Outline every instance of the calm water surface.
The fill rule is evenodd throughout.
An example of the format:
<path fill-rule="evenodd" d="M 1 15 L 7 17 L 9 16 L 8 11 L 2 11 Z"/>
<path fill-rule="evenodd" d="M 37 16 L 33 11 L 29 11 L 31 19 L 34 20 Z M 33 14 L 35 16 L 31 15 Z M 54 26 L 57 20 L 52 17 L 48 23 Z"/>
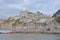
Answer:
<path fill-rule="evenodd" d="M 60 40 L 60 34 L 0 34 L 0 40 Z"/>

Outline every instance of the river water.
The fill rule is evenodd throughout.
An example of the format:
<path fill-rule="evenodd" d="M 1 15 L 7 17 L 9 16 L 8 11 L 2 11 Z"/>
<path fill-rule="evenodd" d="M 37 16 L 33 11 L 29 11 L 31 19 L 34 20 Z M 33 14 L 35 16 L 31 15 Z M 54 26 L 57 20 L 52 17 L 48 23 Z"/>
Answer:
<path fill-rule="evenodd" d="M 60 34 L 0 34 L 0 40 L 60 40 Z"/>

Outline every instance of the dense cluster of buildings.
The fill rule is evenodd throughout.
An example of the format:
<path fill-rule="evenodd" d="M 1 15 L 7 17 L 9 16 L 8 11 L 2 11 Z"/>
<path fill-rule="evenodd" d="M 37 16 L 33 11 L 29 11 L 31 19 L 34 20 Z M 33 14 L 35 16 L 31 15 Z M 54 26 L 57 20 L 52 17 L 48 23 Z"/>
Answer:
<path fill-rule="evenodd" d="M 54 19 L 54 18 L 53 19 L 54 16 L 53 14 L 53 17 L 52 17 L 50 17 L 46 15 L 39 12 L 35 13 L 33 13 L 29 11 L 21 11 L 19 15 L 10 17 L 9 18 L 8 20 L 0 20 L 1 21 L 0 24 L 0 29 L 5 29 L 12 30 L 16 32 L 39 32 L 43 31 L 41 32 L 48 31 L 56 31 L 54 30 L 59 31 L 60 31 L 60 26 Z M 60 14 L 60 13 L 59 12 L 59 14 Z"/>

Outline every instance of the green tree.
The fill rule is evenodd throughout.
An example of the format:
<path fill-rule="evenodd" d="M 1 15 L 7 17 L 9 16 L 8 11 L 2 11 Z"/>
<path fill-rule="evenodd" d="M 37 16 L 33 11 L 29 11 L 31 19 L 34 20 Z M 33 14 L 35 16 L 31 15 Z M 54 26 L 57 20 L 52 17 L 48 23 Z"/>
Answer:
<path fill-rule="evenodd" d="M 17 23 L 13 23 L 12 26 L 15 26 L 16 24 Z"/>
<path fill-rule="evenodd" d="M 44 26 L 46 26 L 47 25 L 45 21 Z"/>
<path fill-rule="evenodd" d="M 19 19 L 13 21 L 15 22 L 12 24 L 12 26 L 16 26 L 14 25 L 19 24 Z"/>
<path fill-rule="evenodd" d="M 59 23 L 60 23 L 60 16 L 58 16 L 58 18 L 57 16 L 55 20 Z"/>

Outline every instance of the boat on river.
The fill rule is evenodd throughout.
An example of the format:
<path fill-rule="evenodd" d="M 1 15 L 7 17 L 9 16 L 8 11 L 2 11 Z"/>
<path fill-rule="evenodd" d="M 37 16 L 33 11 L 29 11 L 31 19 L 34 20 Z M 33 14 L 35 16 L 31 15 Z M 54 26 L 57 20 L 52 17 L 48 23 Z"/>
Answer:
<path fill-rule="evenodd" d="M 12 30 L 1 30 L 0 28 L 0 34 L 13 34 Z"/>

